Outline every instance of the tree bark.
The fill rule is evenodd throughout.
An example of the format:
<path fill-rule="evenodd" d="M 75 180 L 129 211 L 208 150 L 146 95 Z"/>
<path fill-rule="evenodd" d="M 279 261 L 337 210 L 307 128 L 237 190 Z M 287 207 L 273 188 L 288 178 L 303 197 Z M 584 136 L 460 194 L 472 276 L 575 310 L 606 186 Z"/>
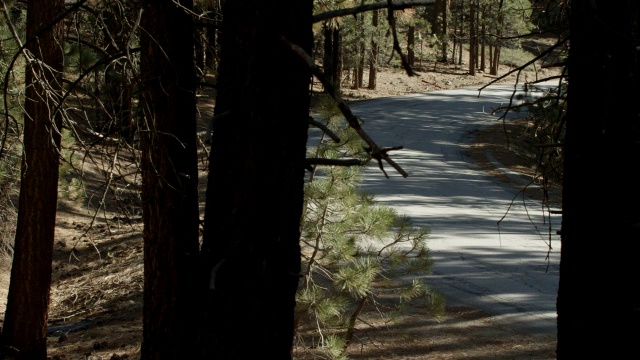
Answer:
<path fill-rule="evenodd" d="M 379 39 L 378 29 L 379 21 L 379 10 L 374 10 L 372 14 L 372 26 L 374 29 L 371 40 L 371 49 L 369 65 L 369 74 L 368 89 L 375 90 L 377 86 L 377 66 L 379 47 L 378 43 Z"/>
<path fill-rule="evenodd" d="M 450 1 L 452 0 L 444 0 L 443 3 L 442 22 L 440 30 L 441 30 L 441 42 L 442 40 L 441 49 L 442 53 L 441 54 L 441 61 L 445 63 L 449 62 L 448 61 L 449 41 L 448 29 L 449 25 Z"/>
<path fill-rule="evenodd" d="M 224 359 L 290 359 L 293 335 L 295 296 L 300 276 L 300 220 L 302 213 L 305 157 L 308 123 L 310 68 L 286 45 L 289 41 L 310 53 L 312 48 L 312 0 L 289 0 L 266 2 L 261 0 L 227 1 L 223 9 L 225 27 L 222 36 L 221 61 L 215 111 L 217 116 L 226 115 L 214 124 L 205 212 L 205 226 L 202 253 L 203 265 L 203 282 L 208 300 L 204 319 L 202 339 L 206 357 Z"/>
<path fill-rule="evenodd" d="M 571 3 L 571 40 L 569 56 L 569 88 L 563 192 L 562 240 L 559 289 L 557 305 L 558 315 L 557 359 L 610 358 L 615 359 L 640 357 L 640 296 L 636 288 L 640 281 L 640 266 L 637 258 L 640 251 L 640 208 L 634 205 L 640 202 L 640 192 L 636 191 L 637 177 L 627 170 L 640 159 L 640 109 L 637 100 L 640 96 L 640 70 L 637 47 L 640 43 L 638 25 L 640 6 L 637 1 L 576 1 Z M 585 182 L 598 185 L 592 192 L 585 187 Z"/>
<path fill-rule="evenodd" d="M 492 59 L 490 67 L 490 75 L 498 75 L 499 67 L 500 56 L 501 42 L 500 37 L 502 33 L 504 22 L 504 0 L 500 0 L 498 7 L 497 23 L 495 33 L 496 33 L 495 42 L 493 48 L 493 52 Z"/>
<path fill-rule="evenodd" d="M 11 358 L 30 360 L 46 359 L 46 333 L 50 295 L 53 249 L 56 213 L 59 164 L 58 154 L 60 146 L 62 126 L 60 109 L 54 113 L 61 91 L 63 63 L 62 32 L 62 23 L 52 23 L 64 9 L 64 0 L 53 0 L 44 2 L 31 0 L 27 2 L 27 49 L 34 58 L 26 66 L 26 92 L 24 130 L 22 170 L 14 253 L 6 312 L 2 332 L 3 350 L 12 349 L 11 353 L 3 354 Z"/>
<path fill-rule="evenodd" d="M 143 14 L 141 22 L 141 84 L 143 117 L 141 121 L 142 181 L 144 236 L 144 299 L 142 359 L 165 359 L 194 358 L 196 334 L 194 323 L 196 304 L 194 295 L 199 233 L 197 156 L 195 98 L 194 42 L 190 15 L 183 10 L 192 8 L 191 0 L 181 0 L 178 5 L 172 0 L 142 0 Z"/>
<path fill-rule="evenodd" d="M 409 65 L 409 66 L 413 67 L 415 63 L 415 50 L 414 52 L 415 44 L 415 26 L 409 26 L 408 30 L 407 45 L 407 58 Z"/>
<path fill-rule="evenodd" d="M 477 40 L 477 35 L 476 31 L 477 27 L 476 10 L 476 0 L 471 0 L 469 6 L 470 6 L 469 25 L 469 58 L 468 71 L 470 75 L 476 75 L 476 64 L 477 54 L 476 50 Z"/>
<path fill-rule="evenodd" d="M 335 88 L 339 90 L 341 89 L 342 81 L 343 62 L 342 41 L 342 34 L 340 28 L 334 28 L 333 31 L 333 42 L 332 40 L 333 48 L 332 54 L 333 56 L 333 72 L 332 77 Z"/>

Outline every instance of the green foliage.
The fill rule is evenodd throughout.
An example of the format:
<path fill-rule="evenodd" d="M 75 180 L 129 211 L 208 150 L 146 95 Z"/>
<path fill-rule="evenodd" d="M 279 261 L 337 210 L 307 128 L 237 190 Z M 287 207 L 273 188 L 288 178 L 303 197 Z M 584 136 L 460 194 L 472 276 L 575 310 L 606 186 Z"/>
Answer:
<path fill-rule="evenodd" d="M 0 23 L 0 85 L 3 95 L 0 101 L 0 121 L 3 125 L 0 129 L 0 139 L 4 139 L 2 145 L 0 160 L 0 256 L 11 256 L 12 252 L 15 233 L 15 225 L 17 218 L 17 210 L 15 206 L 19 188 L 22 145 L 19 140 L 21 133 L 21 115 L 22 109 L 20 103 L 17 99 L 23 88 L 24 70 L 23 61 L 19 59 L 10 69 L 12 59 L 19 49 L 18 43 L 15 39 L 8 23 L 3 19 Z M 16 2 L 7 2 L 7 8 L 14 29 L 20 37 L 20 41 L 24 42 L 24 30 L 26 19 L 26 14 L 23 4 Z M 5 97 L 9 108 L 5 107 Z M 9 125 L 5 129 L 5 124 Z"/>
<path fill-rule="evenodd" d="M 80 74 L 93 65 L 99 60 L 99 56 L 95 51 L 80 43 L 67 43 L 65 46 L 65 53 L 64 62 L 65 72 L 72 74 Z"/>
<path fill-rule="evenodd" d="M 517 47 L 517 48 L 501 48 L 500 62 L 505 65 L 513 66 L 514 67 L 518 67 L 524 64 L 533 59 L 537 56 L 521 48 Z"/>
<path fill-rule="evenodd" d="M 318 337 L 328 356 L 335 359 L 343 358 L 355 328 L 356 320 L 364 305 L 376 303 L 380 311 L 384 307 L 377 302 L 389 286 L 399 286 L 392 278 L 402 274 L 417 275 L 429 272 L 432 262 L 426 244 L 428 229 L 413 226 L 409 218 L 400 216 L 391 208 L 376 202 L 374 196 L 359 189 L 361 167 L 325 166 L 316 169 L 306 185 L 305 198 L 305 208 L 302 221 L 303 279 L 297 298 L 297 314 L 299 335 L 303 341 L 311 342 L 310 338 Z M 368 155 L 363 149 L 363 142 L 346 123 L 331 101 L 323 99 L 319 106 L 329 128 L 342 140 L 338 145 L 323 137 L 317 147 L 311 150 L 310 157 L 323 157 L 333 159 L 353 158 L 368 159 Z M 403 304 L 412 301 L 424 301 L 428 305 L 444 305 L 432 300 L 435 296 L 426 285 L 416 278 L 411 284 L 403 284 L 399 291 L 395 291 L 391 300 L 386 294 L 384 302 L 388 312 L 398 311 Z"/>
<path fill-rule="evenodd" d="M 75 201 L 80 201 L 84 199 L 84 187 L 80 177 L 77 175 L 76 170 L 79 160 L 74 152 L 74 146 L 76 141 L 71 132 L 67 129 L 63 129 L 62 134 L 62 145 L 60 153 L 61 160 L 60 162 L 58 182 L 58 195 L 62 198 Z"/>
<path fill-rule="evenodd" d="M 16 141 L 16 137 L 9 137 L 3 150 L 3 155 L 0 159 L 0 256 L 12 256 L 12 251 L 15 232 L 15 226 L 17 218 L 17 210 L 14 204 L 17 198 L 20 179 L 20 166 L 22 150 L 21 142 Z"/>

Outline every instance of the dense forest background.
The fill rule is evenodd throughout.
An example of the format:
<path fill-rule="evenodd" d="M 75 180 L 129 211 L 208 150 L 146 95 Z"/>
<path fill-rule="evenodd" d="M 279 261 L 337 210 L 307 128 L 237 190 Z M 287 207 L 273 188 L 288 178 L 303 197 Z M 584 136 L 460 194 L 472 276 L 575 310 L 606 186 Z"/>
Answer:
<path fill-rule="evenodd" d="M 383 171 L 404 171 L 393 159 L 394 148 L 385 148 L 369 137 L 343 97 L 347 89 L 375 88 L 381 67 L 400 68 L 409 76 L 450 64 L 470 75 L 487 74 L 491 83 L 514 73 L 518 81 L 537 82 L 548 78 L 520 79 L 522 71 L 540 66 L 559 68 L 563 85 L 547 98 L 553 105 L 528 104 L 536 114 L 541 137 L 538 165 L 544 181 L 563 182 L 563 211 L 561 280 L 558 301 L 557 358 L 590 356 L 627 357 L 637 353 L 640 298 L 633 289 L 640 275 L 637 263 L 639 213 L 631 205 L 637 197 L 630 168 L 640 158 L 638 132 L 638 22 L 640 7 L 633 1 L 615 2 L 440 0 L 388 1 L 147 1 L 1 1 L 0 56 L 3 125 L 0 134 L 0 234 L 4 251 L 12 263 L 0 352 L 4 358 L 46 359 L 48 334 L 103 298 L 99 292 L 70 291 L 58 304 L 51 304 L 51 285 L 90 252 L 104 263 L 116 263 L 131 250 L 125 243 L 140 221 L 143 229 L 142 277 L 110 279 L 124 299 L 143 292 L 141 358 L 291 358 L 293 342 L 312 342 L 322 357 L 343 358 L 353 339 L 358 316 L 364 307 L 380 298 L 391 269 L 417 274 L 428 270 L 431 263 L 425 241 L 429 229 L 414 228 L 409 220 L 379 205 L 357 189 L 358 168 L 371 162 Z M 81 204 L 89 223 L 70 248 L 56 243 L 56 231 L 79 225 L 72 219 L 56 222 L 56 211 L 70 203 Z M 420 282 L 400 286 L 396 299 L 426 301 L 430 317 L 442 311 L 442 298 Z M 532 35 L 554 39 L 555 44 L 527 59 L 526 50 Z M 327 141 L 314 149 L 306 149 L 309 126 L 322 129 Z M 212 116 L 201 117 L 205 100 L 212 107 Z M 322 118 L 309 118 L 309 106 L 316 106 Z M 93 239 L 98 232 L 110 240 L 98 246 Z M 362 241 L 380 239 L 375 247 L 363 248 Z M 104 315 L 121 311 L 103 303 Z M 513 67 L 507 74 L 498 73 L 504 63 Z M 56 318 L 50 318 L 50 306 L 57 307 Z M 73 326 L 88 326 L 90 322 L 76 321 Z M 96 341 L 94 351 L 108 346 Z M 53 256 L 63 252 L 67 262 Z"/>

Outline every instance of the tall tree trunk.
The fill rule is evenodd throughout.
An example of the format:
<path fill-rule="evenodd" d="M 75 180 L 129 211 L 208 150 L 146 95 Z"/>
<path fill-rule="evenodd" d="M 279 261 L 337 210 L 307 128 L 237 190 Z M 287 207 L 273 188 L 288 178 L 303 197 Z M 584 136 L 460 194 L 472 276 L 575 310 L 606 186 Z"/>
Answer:
<path fill-rule="evenodd" d="M 504 0 L 500 0 L 498 7 L 498 13 L 496 29 L 495 45 L 493 47 L 493 56 L 490 68 L 490 75 L 497 75 L 499 70 L 500 52 L 501 46 L 501 42 L 500 37 L 502 36 L 502 32 L 504 23 L 504 15 L 503 10 Z"/>
<path fill-rule="evenodd" d="M 448 29 L 448 19 L 450 4 L 450 0 L 435 0 L 434 5 L 432 24 L 432 29 L 435 34 L 441 43 L 439 50 L 441 51 L 440 60 L 444 62 L 448 62 L 448 40 L 449 38 L 447 33 Z"/>
<path fill-rule="evenodd" d="M 333 78 L 334 72 L 334 59 L 333 30 L 329 24 L 323 24 L 323 51 L 324 49 L 323 58 L 323 72 L 326 78 L 333 83 L 335 83 L 335 79 Z"/>
<path fill-rule="evenodd" d="M 46 359 L 46 333 L 50 295 L 52 259 L 57 202 L 59 163 L 58 155 L 62 129 L 60 108 L 55 112 L 61 91 L 63 63 L 62 32 L 62 23 L 53 24 L 54 19 L 64 10 L 64 0 L 39 1 L 29 0 L 27 4 L 27 49 L 34 58 L 26 66 L 26 92 L 23 148 L 22 170 L 14 253 L 6 311 L 2 332 L 2 350 L 15 349 L 16 353 L 6 354 L 11 358 L 30 360 Z"/>
<path fill-rule="evenodd" d="M 476 75 L 476 62 L 477 56 L 476 52 L 477 38 L 476 28 L 477 30 L 476 7 L 476 0 L 471 0 L 469 6 L 470 6 L 469 25 L 469 56 L 468 71 L 470 75 Z"/>
<path fill-rule="evenodd" d="M 195 98 L 194 44 L 191 17 L 185 10 L 193 8 L 191 0 L 181 0 L 176 5 L 175 0 L 142 0 L 141 4 L 144 11 L 141 23 L 141 83 L 145 85 L 141 90 L 143 115 L 141 137 L 142 159 L 144 242 L 144 299 L 142 359 L 165 359 L 194 358 L 195 344 L 195 274 L 198 255 L 199 221 L 197 183 L 198 185 Z"/>
<path fill-rule="evenodd" d="M 332 78 L 335 88 L 339 90 L 341 89 L 342 81 L 343 60 L 342 43 L 342 35 L 340 27 L 333 29 L 333 42 L 332 40 L 333 48 L 332 54 L 333 56 L 333 71 Z"/>
<path fill-rule="evenodd" d="M 369 75 L 368 88 L 374 90 L 377 86 L 377 66 L 379 47 L 378 43 L 379 39 L 378 29 L 379 21 L 379 10 L 374 10 L 372 14 L 372 25 L 374 29 L 371 40 L 371 49 L 369 65 Z"/>
<path fill-rule="evenodd" d="M 481 16 L 481 24 L 480 28 L 481 28 L 480 34 L 481 40 L 480 38 L 481 43 L 480 48 L 479 54 L 480 52 L 480 70 L 485 73 L 486 67 L 485 45 L 486 43 L 486 18 L 485 20 L 486 12 L 486 7 L 484 6 L 482 7 Z"/>
<path fill-rule="evenodd" d="M 446 63 L 449 62 L 448 54 L 449 48 L 449 39 L 448 28 L 450 8 L 450 0 L 444 0 L 443 3 L 442 21 L 441 30 L 441 42 L 442 40 L 441 49 L 441 60 Z"/>
<path fill-rule="evenodd" d="M 460 27 L 459 38 L 458 45 L 459 43 L 458 60 L 458 64 L 462 66 L 463 50 L 463 42 L 462 40 L 465 35 L 464 32 L 464 19 L 465 21 L 464 12 L 464 0 L 460 0 Z"/>
<path fill-rule="evenodd" d="M 629 169 L 636 166 L 640 158 L 640 105 L 640 61 L 638 53 L 639 37 L 640 4 L 635 0 L 620 1 L 592 0 L 571 2 L 571 40 L 569 58 L 569 91 L 564 170 L 562 238 L 559 291 L 557 304 L 558 316 L 558 336 L 557 351 L 558 359 L 628 359 L 640 357 L 640 293 L 636 290 L 640 280 L 640 226 L 640 209 L 637 205 L 640 201 L 640 192 L 636 191 L 638 179 Z M 592 194 L 584 186 L 586 181 L 598 185 Z"/>
<path fill-rule="evenodd" d="M 310 53 L 312 48 L 312 0 L 284 0 L 272 3 L 261 0 L 226 1 L 223 9 L 225 26 L 222 36 L 221 60 L 215 113 L 219 118 L 214 125 L 205 211 L 205 226 L 202 253 L 208 302 L 204 316 L 202 342 L 208 348 L 203 356 L 219 359 L 290 359 L 293 336 L 295 296 L 300 276 L 300 220 L 302 213 L 308 113 L 310 69 L 285 43 L 289 41 Z"/>
<path fill-rule="evenodd" d="M 357 68 L 357 83 L 356 88 L 362 88 L 363 86 L 364 71 L 365 63 L 366 39 L 364 22 L 365 20 L 364 12 L 360 17 L 359 24 L 360 22 L 360 37 L 358 46 L 359 48 L 357 54 L 358 59 Z M 362 0 L 360 4 L 364 4 L 364 0 Z"/>

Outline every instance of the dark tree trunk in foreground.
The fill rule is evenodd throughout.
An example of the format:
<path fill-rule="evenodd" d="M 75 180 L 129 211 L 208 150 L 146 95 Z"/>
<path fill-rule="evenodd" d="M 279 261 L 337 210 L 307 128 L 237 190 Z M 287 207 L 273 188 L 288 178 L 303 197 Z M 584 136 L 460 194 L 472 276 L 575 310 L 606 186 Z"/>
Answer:
<path fill-rule="evenodd" d="M 141 96 L 141 107 L 144 111 L 141 123 L 142 172 L 143 180 L 144 260 L 144 302 L 142 359 L 182 359 L 193 358 L 189 352 L 195 351 L 195 329 L 194 319 L 195 307 L 194 288 L 198 249 L 198 217 L 195 97 L 194 48 L 191 18 L 184 10 L 193 7 L 190 0 L 182 0 L 179 7 L 173 0 L 152 1 L 142 0 L 141 4 L 144 12 L 141 23 L 141 82 L 143 86 Z"/>
<path fill-rule="evenodd" d="M 640 215 L 638 181 L 635 171 L 640 160 L 640 93 L 638 51 L 638 12 L 640 6 L 636 0 L 616 1 L 597 0 L 593 1 L 573 1 L 571 10 L 570 79 L 564 179 L 562 241 L 560 279 L 558 298 L 558 359 L 625 359 L 640 358 L 640 301 L 638 289 L 640 282 Z"/>
<path fill-rule="evenodd" d="M 27 32 L 28 50 L 35 58 L 26 68 L 26 95 L 24 125 L 24 145 L 18 215 L 11 279 L 2 336 L 4 350 L 9 347 L 16 351 L 8 353 L 9 358 L 34 360 L 46 359 L 46 333 L 51 280 L 53 247 L 57 201 L 57 186 L 59 167 L 58 150 L 60 146 L 61 116 L 60 111 L 54 113 L 61 90 L 63 59 L 62 42 L 62 24 L 52 24 L 53 20 L 62 13 L 64 4 L 62 0 L 42 2 L 32 0 L 27 2 Z"/>
<path fill-rule="evenodd" d="M 214 124 L 206 204 L 204 241 L 202 251 L 209 299 L 203 330 L 203 346 L 208 347 L 207 357 L 219 359 L 290 359 L 293 334 L 295 295 L 300 275 L 299 229 L 303 203 L 304 167 L 306 149 L 310 70 L 282 41 L 281 36 L 310 52 L 312 44 L 311 21 L 312 0 L 286 0 L 275 2 L 246 0 L 225 2 L 220 68 L 215 113 L 219 117 Z"/>

